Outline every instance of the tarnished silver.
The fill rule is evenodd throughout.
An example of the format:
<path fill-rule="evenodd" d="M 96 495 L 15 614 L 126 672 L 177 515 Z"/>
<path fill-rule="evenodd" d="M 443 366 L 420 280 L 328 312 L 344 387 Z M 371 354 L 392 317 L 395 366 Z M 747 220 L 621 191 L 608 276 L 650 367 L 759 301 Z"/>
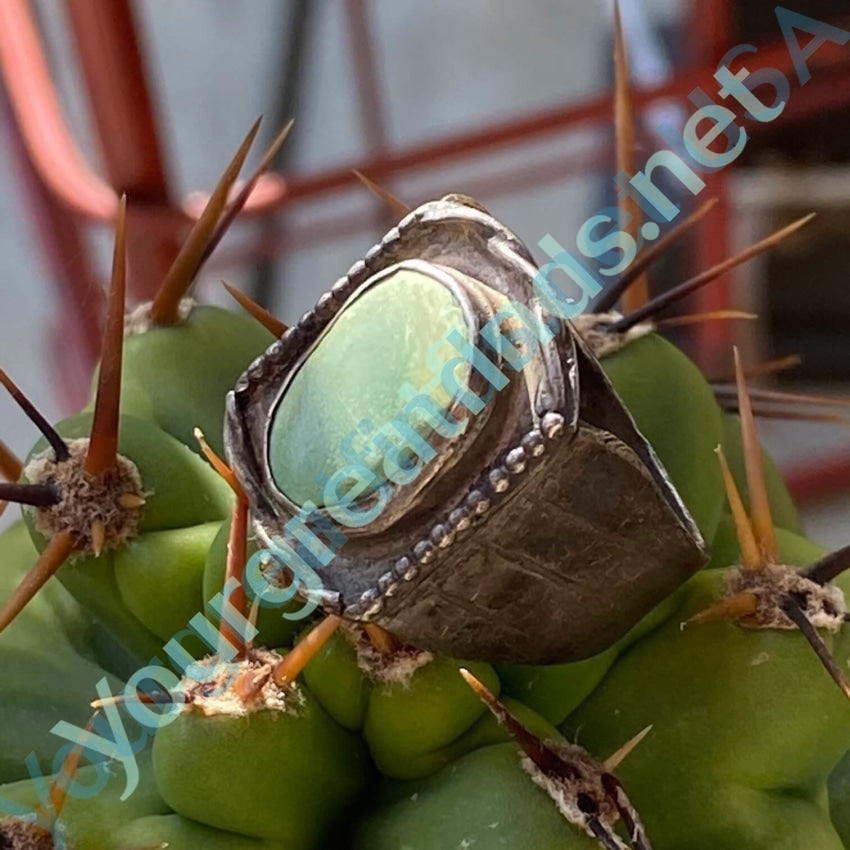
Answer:
<path fill-rule="evenodd" d="M 466 294 L 465 305 L 479 314 L 475 333 L 499 306 L 489 305 L 479 288 L 524 305 L 557 333 L 536 352 L 533 365 L 514 373 L 498 354 L 478 344 L 511 380 L 473 420 L 462 438 L 429 440 L 439 453 L 413 488 L 400 487 L 375 522 L 360 528 L 342 528 L 349 539 L 319 572 L 324 587 L 322 606 L 349 619 L 375 621 L 411 645 L 464 658 L 523 663 L 553 663 L 583 659 L 607 648 L 702 565 L 706 556 L 703 540 L 651 447 L 642 437 L 596 361 L 567 322 L 554 321 L 535 300 L 532 284 L 537 270 L 528 251 L 518 238 L 478 205 L 460 196 L 449 196 L 413 210 L 337 282 L 319 304 L 251 366 L 228 397 L 225 442 L 230 463 L 247 492 L 258 535 L 268 546 L 298 510 L 274 484 L 268 462 L 268 436 L 273 412 L 288 381 L 337 314 L 371 280 L 402 261 L 431 264 Z M 473 370 L 468 383 L 474 391 L 490 386 Z M 330 520 L 322 509 L 316 513 L 326 524 Z"/>

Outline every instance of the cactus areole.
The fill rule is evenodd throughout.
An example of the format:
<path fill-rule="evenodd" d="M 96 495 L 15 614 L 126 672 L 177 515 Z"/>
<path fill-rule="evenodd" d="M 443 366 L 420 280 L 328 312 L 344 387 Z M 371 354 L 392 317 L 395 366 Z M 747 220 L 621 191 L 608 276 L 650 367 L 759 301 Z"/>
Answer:
<path fill-rule="evenodd" d="M 247 493 L 260 537 L 296 575 L 306 565 L 318 572 L 323 589 L 313 592 L 323 608 L 353 620 L 373 620 L 414 646 L 471 659 L 539 663 L 574 661 L 604 650 L 704 563 L 703 539 L 662 467 L 590 353 L 569 325 L 548 315 L 533 296 L 536 267 L 525 245 L 474 201 L 450 195 L 412 211 L 244 374 L 229 397 L 224 437 L 230 460 Z"/>

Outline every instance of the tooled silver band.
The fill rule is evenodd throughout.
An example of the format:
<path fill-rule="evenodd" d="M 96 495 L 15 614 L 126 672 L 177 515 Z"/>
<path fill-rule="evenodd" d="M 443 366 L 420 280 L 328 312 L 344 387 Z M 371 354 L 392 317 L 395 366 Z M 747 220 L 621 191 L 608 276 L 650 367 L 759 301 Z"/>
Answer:
<path fill-rule="evenodd" d="M 481 463 L 454 466 L 437 484 L 440 507 L 407 511 L 376 531 L 359 528 L 321 571 L 321 606 L 350 619 L 374 621 L 415 646 L 464 658 L 523 663 L 553 663 L 582 659 L 608 647 L 703 564 L 706 552 L 700 534 L 650 446 L 640 434 L 600 368 L 567 321 L 561 324 L 555 337 L 540 352 L 545 368 L 533 394 L 514 393 L 510 415 L 486 425 L 469 452 Z M 533 297 L 534 260 L 517 237 L 480 207 L 454 195 L 413 210 L 244 374 L 228 398 L 225 439 L 229 460 L 248 494 L 258 535 L 268 546 L 298 511 L 273 484 L 265 452 L 270 417 L 283 382 L 349 299 L 373 276 L 407 259 L 429 261 L 477 280 L 548 319 Z"/>

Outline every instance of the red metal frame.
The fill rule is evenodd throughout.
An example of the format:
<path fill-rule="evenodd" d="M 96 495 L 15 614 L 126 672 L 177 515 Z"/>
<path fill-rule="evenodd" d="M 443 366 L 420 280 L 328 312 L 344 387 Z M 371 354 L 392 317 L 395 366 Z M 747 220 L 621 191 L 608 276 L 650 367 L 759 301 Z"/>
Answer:
<path fill-rule="evenodd" d="M 789 487 L 796 500 L 802 504 L 814 502 L 847 493 L 850 483 L 850 457 L 845 454 L 839 454 L 813 462 L 809 461 L 805 465 L 793 466 L 785 471 L 785 477 Z"/>
<path fill-rule="evenodd" d="M 0 5 L 0 72 L 20 145 L 29 165 L 43 244 L 56 257 L 68 256 L 73 245 L 76 265 L 55 271 L 64 298 L 86 306 L 72 320 L 63 317 L 63 333 L 72 335 L 78 351 L 90 356 L 97 317 L 90 308 L 91 275 L 80 228 L 94 222 L 112 222 L 119 192 L 127 192 L 139 236 L 131 247 L 131 286 L 137 299 L 151 295 L 174 251 L 174 242 L 206 201 L 198 192 L 179 202 L 174 199 L 144 63 L 144 54 L 129 0 L 65 0 L 102 154 L 104 176 L 91 167 L 79 150 L 69 130 L 48 71 L 48 66 L 28 0 L 1 0 Z M 367 155 L 366 160 L 306 175 L 267 175 L 258 184 L 245 209 L 244 216 L 266 216 L 306 201 L 348 190 L 354 185 L 353 167 L 383 182 L 434 166 L 496 153 L 583 127 L 610 123 L 612 107 L 609 95 L 565 104 L 405 148 L 393 148 L 388 141 L 381 85 L 366 0 L 344 0 Z M 687 104 L 687 95 L 698 85 L 711 94 L 717 90 L 713 75 L 717 62 L 732 44 L 731 0 L 694 0 L 690 51 L 695 64 L 665 84 L 635 93 L 635 106 L 640 109 L 657 100 L 675 99 Z M 813 77 L 803 93 L 794 85 L 790 103 L 775 124 L 786 125 L 827 109 L 845 108 L 850 100 L 850 51 L 825 43 L 809 61 Z M 539 159 L 497 181 L 489 177 L 479 193 L 486 198 L 594 167 L 602 169 L 609 164 L 608 151 L 595 151 L 592 158 Z M 332 218 L 301 233 L 289 228 L 282 238 L 256 240 L 221 253 L 219 263 L 240 260 L 370 228 L 375 224 L 361 217 L 355 220 Z M 730 215 L 717 215 L 707 219 L 697 241 L 700 268 L 728 256 Z M 698 332 L 701 358 L 707 366 L 728 355 L 730 331 L 720 322 Z M 778 39 L 748 58 L 749 65 L 777 67 L 793 79 L 793 68 L 784 43 Z M 703 291 L 697 310 L 717 309 L 731 302 L 728 278 Z M 727 172 L 708 177 L 706 195 L 717 195 L 725 205 Z M 800 495 L 811 494 L 810 483 L 801 483 Z M 747 128 L 754 133 L 772 131 L 768 126 Z"/>
<path fill-rule="evenodd" d="M 29 154 L 49 189 L 72 214 L 89 221 L 113 222 L 117 210 L 117 190 L 134 186 L 114 186 L 94 171 L 79 150 L 69 130 L 54 87 L 28 0 L 4 0 L 0 5 L 0 72 L 8 94 L 14 119 L 19 126 Z M 111 113 L 120 117 L 131 113 L 139 103 L 146 112 L 147 88 L 133 89 L 141 81 L 137 50 L 106 50 L 103 58 L 86 62 L 86 77 L 97 69 L 113 77 L 116 85 L 99 84 L 97 92 L 89 92 L 100 131 L 124 133 L 109 117 Z M 155 186 L 158 167 L 140 168 L 137 159 L 145 153 L 133 143 L 126 150 L 112 138 L 100 140 L 109 167 L 123 179 L 131 174 L 161 198 L 142 197 L 146 227 L 157 226 L 172 234 L 187 224 L 204 202 L 195 192 L 184 209 L 171 204 L 162 186 Z M 127 0 L 67 0 L 78 41 L 96 45 L 135 30 Z M 243 212 L 245 216 L 261 215 L 279 207 L 285 194 L 285 185 L 280 175 L 266 175 L 258 184 Z M 134 119 L 146 139 L 156 139 L 155 131 L 144 126 L 150 115 Z M 136 35 L 127 36 L 132 44 L 137 44 Z"/>
<path fill-rule="evenodd" d="M 129 220 L 128 264 L 131 270 L 130 284 L 132 295 L 144 298 L 164 275 L 176 255 L 177 245 L 173 235 L 164 235 L 151 241 L 136 225 L 135 211 L 143 206 L 172 206 L 166 173 L 164 155 L 148 86 L 131 5 L 122 3 L 111 4 L 109 15 L 99 14 L 100 0 L 66 0 L 66 10 L 73 34 L 100 146 L 107 179 L 116 194 L 126 193 L 133 202 L 128 206 Z"/>
<path fill-rule="evenodd" d="M 696 269 L 710 268 L 731 255 L 728 223 L 733 219 L 730 213 L 726 171 L 722 170 L 711 175 L 704 175 L 706 186 L 704 196 L 718 198 L 717 210 L 699 224 L 694 242 L 694 265 Z M 699 65 L 715 70 L 733 42 L 733 13 L 731 4 L 714 0 L 695 0 L 693 24 L 690 30 L 692 42 L 691 47 Z M 693 329 L 696 347 L 700 355 L 701 364 L 708 374 L 716 373 L 727 360 L 734 341 L 734 324 L 729 322 L 699 324 Z M 710 286 L 701 289 L 696 298 L 695 311 L 706 312 L 726 308 L 733 302 L 731 273 L 726 273 Z M 711 94 L 717 89 L 715 84 L 706 90 Z M 763 61 L 760 52 L 759 65 Z"/>

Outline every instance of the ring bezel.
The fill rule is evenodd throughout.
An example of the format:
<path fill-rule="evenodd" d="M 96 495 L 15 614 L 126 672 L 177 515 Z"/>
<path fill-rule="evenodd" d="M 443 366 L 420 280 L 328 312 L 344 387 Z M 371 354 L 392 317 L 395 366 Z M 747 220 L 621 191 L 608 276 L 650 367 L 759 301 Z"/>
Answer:
<path fill-rule="evenodd" d="M 272 476 L 270 455 L 272 422 L 286 393 L 307 361 L 348 307 L 365 294 L 386 282 L 399 271 L 410 270 L 426 275 L 448 289 L 460 306 L 463 313 L 470 343 L 479 348 L 483 345 L 480 333 L 482 328 L 495 314 L 488 302 L 466 287 L 453 274 L 453 270 L 416 259 L 408 259 L 387 267 L 366 280 L 346 301 L 342 309 L 336 313 L 324 327 L 323 331 L 298 357 L 285 377 L 270 408 L 264 448 L 263 469 L 266 485 L 281 505 L 294 513 L 303 508 L 282 490 Z M 487 405 L 481 414 L 471 417 L 456 397 L 448 408 L 447 415 L 459 420 L 465 419 L 471 424 L 458 437 L 448 437 L 435 432 L 427 439 L 438 455 L 411 484 L 391 485 L 391 502 L 378 518 L 365 527 L 365 533 L 374 533 L 390 526 L 398 517 L 406 512 L 410 505 L 432 480 L 439 476 L 466 442 L 471 442 L 485 425 L 491 413 L 491 406 Z M 467 384 L 470 391 L 477 395 L 483 394 L 489 385 L 483 376 L 471 370 Z M 369 511 L 378 503 L 380 496 L 376 491 L 357 500 L 358 509 Z M 500 370 L 504 370 L 505 364 L 500 353 L 494 351 L 491 355 Z M 446 452 L 449 445 L 454 446 L 454 455 Z M 361 529 L 351 528 L 351 534 L 361 533 Z"/>
<path fill-rule="evenodd" d="M 461 285 L 458 275 L 477 281 L 508 299 L 528 305 L 541 322 L 553 321 L 533 298 L 532 289 L 536 267 L 525 246 L 515 235 L 482 208 L 454 195 L 414 209 L 323 295 L 305 315 L 249 367 L 228 397 L 225 438 L 228 457 L 251 500 L 258 535 L 267 546 L 301 508 L 269 483 L 267 436 L 270 418 L 297 367 L 343 309 L 365 287 L 374 285 L 400 263 L 414 263 L 452 278 L 444 281 L 461 292 L 465 303 L 475 297 Z M 558 335 L 540 350 L 541 370 L 534 396 L 507 418 L 473 469 L 466 469 L 441 508 L 431 508 L 410 522 L 404 518 L 434 480 L 434 474 L 401 502 L 394 499 L 379 520 L 359 528 L 344 528 L 349 541 L 322 573 L 326 588 L 320 603 L 330 610 L 357 619 L 368 619 L 380 611 L 379 599 L 396 591 L 398 582 L 411 582 L 435 561 L 437 555 L 480 522 L 505 493 L 504 480 L 522 475 L 548 438 L 556 438 L 578 427 L 578 374 L 571 331 L 559 323 Z M 471 438 L 463 443 L 468 447 L 494 422 L 490 404 L 485 415 L 474 416 Z M 489 387 L 473 370 L 469 389 Z M 473 307 L 471 312 L 477 337 L 483 323 Z M 455 469 L 465 453 L 460 452 L 451 464 Z M 510 456 L 512 472 L 504 466 Z M 529 457 L 520 462 L 519 452 Z M 527 454 L 524 445 L 534 446 Z"/>

